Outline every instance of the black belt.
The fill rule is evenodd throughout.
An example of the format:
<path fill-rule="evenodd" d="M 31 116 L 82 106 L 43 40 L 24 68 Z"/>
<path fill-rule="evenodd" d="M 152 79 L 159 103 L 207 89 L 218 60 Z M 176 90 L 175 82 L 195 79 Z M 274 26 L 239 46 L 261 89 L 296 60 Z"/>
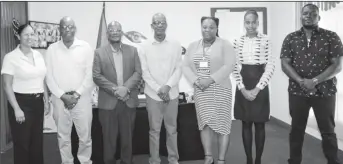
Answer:
<path fill-rule="evenodd" d="M 43 97 L 43 93 L 15 93 L 16 96 L 25 97 L 38 98 Z"/>

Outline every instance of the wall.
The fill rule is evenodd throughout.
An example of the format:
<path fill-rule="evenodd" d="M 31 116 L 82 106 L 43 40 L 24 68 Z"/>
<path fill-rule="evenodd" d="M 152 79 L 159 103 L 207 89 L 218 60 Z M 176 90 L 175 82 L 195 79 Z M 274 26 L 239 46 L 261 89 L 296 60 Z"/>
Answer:
<path fill-rule="evenodd" d="M 295 3 L 287 2 L 270 2 L 271 6 L 270 11 L 271 13 L 270 18 L 272 21 L 271 25 L 272 31 L 270 37 L 272 41 L 272 52 L 276 57 L 276 70 L 271 82 L 271 115 L 278 119 L 279 119 L 289 124 L 292 121 L 289 115 L 288 94 L 288 77 L 282 72 L 281 67 L 281 62 L 279 58 L 282 44 L 284 39 L 287 35 L 295 30 Z"/>
<path fill-rule="evenodd" d="M 152 33 L 150 26 L 152 14 L 162 12 L 166 15 L 168 23 L 168 35 L 180 41 L 183 47 L 187 47 L 189 43 L 201 37 L 200 28 L 200 17 L 210 15 L 210 7 L 267 7 L 268 25 L 268 34 L 272 41 L 272 51 L 276 58 L 276 70 L 273 78 L 271 82 L 271 115 L 280 120 L 290 124 L 291 120 L 288 107 L 288 79 L 281 70 L 281 63 L 279 58 L 282 42 L 286 35 L 296 30 L 296 15 L 296 3 L 292 2 L 106 2 L 106 17 L 107 23 L 116 20 L 121 23 L 124 31 L 129 31 L 133 30 L 138 31 L 147 37 L 151 39 Z M 88 42 L 94 49 L 96 44 L 100 19 L 102 8 L 102 2 L 29 2 L 29 20 L 58 23 L 63 16 L 70 16 L 75 20 L 78 30 L 76 36 Z M 314 128 L 308 127 L 306 132 L 320 139 L 318 131 Z"/>
<path fill-rule="evenodd" d="M 133 30 L 141 32 L 141 33 L 150 39 L 152 35 L 151 26 L 150 28 L 152 14 L 159 12 L 162 12 L 166 15 L 168 23 L 168 35 L 178 39 L 184 47 L 187 47 L 190 42 L 200 38 L 200 16 L 210 16 L 210 7 L 265 7 L 269 8 L 269 3 L 263 2 L 251 2 L 247 3 L 241 2 L 162 2 L 106 2 L 106 17 L 107 23 L 116 20 L 121 23 L 124 31 L 129 31 Z M 71 16 L 75 21 L 78 28 L 77 36 L 87 41 L 95 48 L 102 7 L 102 2 L 29 2 L 29 20 L 41 21 L 58 23 L 63 16 Z M 83 9 L 81 10 L 76 10 L 74 9 Z"/>
<path fill-rule="evenodd" d="M 269 8 L 269 3 L 261 2 L 250 2 L 248 3 L 236 2 L 156 2 L 106 2 L 106 21 L 108 23 L 114 20 L 119 21 L 122 25 L 123 31 L 138 31 L 150 39 L 152 36 L 151 23 L 152 15 L 158 12 L 163 12 L 167 18 L 168 24 L 167 35 L 178 40 L 179 40 L 182 45 L 187 48 L 189 44 L 193 41 L 201 38 L 200 23 L 200 18 L 203 16 L 210 16 L 210 7 L 265 7 Z M 95 49 L 98 33 L 98 31 L 103 2 L 29 2 L 29 20 L 47 22 L 58 23 L 63 16 L 69 16 L 74 19 L 77 27 L 77 37 L 86 41 Z M 189 86 L 183 78 L 180 83 L 182 91 L 188 91 Z M 44 54 L 45 50 L 39 50 Z M 83 9 L 78 11 L 74 9 Z M 271 29 L 269 25 L 268 27 L 269 31 Z"/>

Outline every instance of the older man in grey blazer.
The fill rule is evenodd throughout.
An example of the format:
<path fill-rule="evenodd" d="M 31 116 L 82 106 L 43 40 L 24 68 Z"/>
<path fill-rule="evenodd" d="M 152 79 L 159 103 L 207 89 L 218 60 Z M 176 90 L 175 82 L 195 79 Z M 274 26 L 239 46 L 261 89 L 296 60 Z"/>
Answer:
<path fill-rule="evenodd" d="M 135 118 L 136 108 L 139 104 L 138 99 L 138 85 L 141 79 L 141 66 L 137 50 L 135 47 L 121 43 L 122 32 L 121 23 L 114 21 L 109 24 L 107 30 L 107 36 L 110 44 L 100 48 L 95 51 L 95 54 L 93 68 L 93 80 L 99 87 L 98 105 L 99 111 L 99 119 L 102 127 L 104 147 L 104 160 L 105 164 L 115 164 L 115 154 L 117 137 L 120 137 L 121 153 L 121 164 L 132 164 L 132 141 Z"/>

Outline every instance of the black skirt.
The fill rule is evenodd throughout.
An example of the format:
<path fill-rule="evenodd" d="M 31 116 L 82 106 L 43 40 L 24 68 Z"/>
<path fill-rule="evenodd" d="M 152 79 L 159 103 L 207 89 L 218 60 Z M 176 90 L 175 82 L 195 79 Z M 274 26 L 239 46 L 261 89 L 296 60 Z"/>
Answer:
<path fill-rule="evenodd" d="M 253 101 L 250 101 L 245 98 L 240 90 L 236 88 L 235 100 L 234 109 L 234 115 L 235 119 L 244 121 L 261 122 L 265 122 L 269 121 L 270 114 L 269 91 L 268 85 L 262 90 L 261 90 Z M 255 88 L 263 74 L 265 70 L 265 65 L 242 65 L 241 73 L 242 79 L 246 89 L 250 90 Z"/>

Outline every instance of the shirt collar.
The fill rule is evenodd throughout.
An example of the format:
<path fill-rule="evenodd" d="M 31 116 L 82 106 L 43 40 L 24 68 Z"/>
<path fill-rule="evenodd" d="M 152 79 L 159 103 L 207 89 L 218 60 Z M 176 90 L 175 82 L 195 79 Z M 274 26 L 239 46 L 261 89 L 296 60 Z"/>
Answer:
<path fill-rule="evenodd" d="M 75 36 L 73 44 L 68 48 L 71 48 L 77 46 L 81 46 L 82 44 L 81 40 L 80 40 L 76 37 Z M 63 42 L 63 40 L 60 40 L 60 44 L 65 47 L 67 48 Z"/>
<path fill-rule="evenodd" d="M 257 37 L 251 38 L 249 38 L 246 33 L 244 36 L 243 37 L 251 39 L 258 38 L 264 37 L 263 36 L 263 34 L 258 32 L 256 36 Z"/>
<path fill-rule="evenodd" d="M 318 26 L 314 28 L 312 33 L 319 33 L 321 31 L 319 26 Z M 302 33 L 300 34 L 305 34 L 304 27 L 301 27 L 298 32 Z"/>
<path fill-rule="evenodd" d="M 16 48 L 16 51 L 21 54 L 24 55 L 24 54 L 20 49 L 20 44 L 18 44 Z M 33 54 L 34 56 L 34 52 L 32 48 L 30 48 L 30 50 Z"/>
<path fill-rule="evenodd" d="M 122 43 L 120 43 L 119 50 L 120 51 L 115 50 L 111 44 L 110 43 L 111 51 L 114 53 L 118 53 L 116 52 L 122 51 Z"/>
<path fill-rule="evenodd" d="M 157 41 L 154 37 L 152 40 L 152 44 L 154 45 L 159 44 L 165 43 L 163 42 L 168 42 L 169 40 L 170 39 L 166 36 L 164 40 L 161 42 Z"/>

